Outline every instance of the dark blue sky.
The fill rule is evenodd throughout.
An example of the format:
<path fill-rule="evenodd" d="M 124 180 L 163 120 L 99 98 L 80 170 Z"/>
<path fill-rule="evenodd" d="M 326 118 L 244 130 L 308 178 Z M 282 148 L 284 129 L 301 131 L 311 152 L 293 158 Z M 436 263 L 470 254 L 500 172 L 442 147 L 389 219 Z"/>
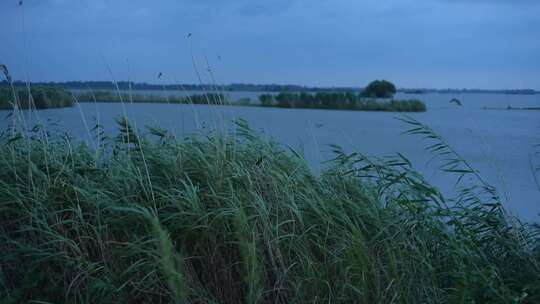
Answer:
<path fill-rule="evenodd" d="M 324 86 L 362 86 L 372 79 L 385 78 L 395 82 L 398 87 L 471 88 L 540 88 L 540 0 L 222 0 L 26 0 L 19 8 L 17 0 L 0 0 L 0 62 L 8 65 L 17 79 L 23 79 L 27 73 L 32 81 L 95 80 L 112 80 L 108 65 L 116 80 L 131 79 L 135 81 L 157 82 L 156 75 L 163 71 L 163 82 L 198 82 L 192 63 L 190 45 L 204 82 L 209 78 L 206 72 L 206 56 L 218 82 L 283 83 Z M 193 33 L 191 40 L 187 38 L 187 33 Z"/>

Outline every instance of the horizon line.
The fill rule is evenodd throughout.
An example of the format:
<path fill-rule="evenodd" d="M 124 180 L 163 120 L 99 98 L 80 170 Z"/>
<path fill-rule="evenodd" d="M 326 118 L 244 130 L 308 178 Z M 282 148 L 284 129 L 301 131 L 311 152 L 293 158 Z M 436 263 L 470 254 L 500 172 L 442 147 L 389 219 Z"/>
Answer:
<path fill-rule="evenodd" d="M 55 84 L 59 85 L 71 83 L 91 84 L 92 83 L 126 84 L 151 86 L 161 90 L 164 87 L 179 86 L 202 87 L 225 87 L 240 86 L 263 87 L 267 86 L 284 87 L 296 87 L 302 89 L 329 90 L 333 89 L 344 90 L 348 89 L 351 90 L 360 90 L 366 87 L 356 86 L 320 86 L 312 85 L 290 84 L 268 83 L 255 83 L 233 82 L 225 84 L 207 83 L 201 84 L 176 82 L 168 83 L 137 82 L 124 80 L 119 81 L 101 80 L 67 80 L 63 81 L 32 81 L 28 82 L 29 85 L 51 84 Z M 529 92 L 540 93 L 540 89 L 528 88 L 511 89 L 505 88 L 494 89 L 476 88 L 456 88 L 448 87 L 444 88 L 414 87 L 398 87 L 396 91 L 406 91 L 410 90 L 427 91 L 468 91 L 513 92 Z M 28 83 L 24 80 L 15 80 L 11 83 L 15 85 L 26 84 Z M 0 85 L 5 85 L 10 83 L 7 80 L 0 81 Z"/>

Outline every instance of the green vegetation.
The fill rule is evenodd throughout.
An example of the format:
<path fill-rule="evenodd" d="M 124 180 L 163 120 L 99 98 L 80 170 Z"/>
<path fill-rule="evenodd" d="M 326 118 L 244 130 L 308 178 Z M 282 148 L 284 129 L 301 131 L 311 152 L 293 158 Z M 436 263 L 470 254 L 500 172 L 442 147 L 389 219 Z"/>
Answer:
<path fill-rule="evenodd" d="M 52 108 L 69 107 L 73 105 L 73 99 L 70 93 L 63 89 L 56 87 L 41 87 L 31 87 L 30 90 L 31 95 L 29 96 L 27 88 L 20 88 L 0 87 L 0 109 L 13 109 L 16 105 L 18 109 L 43 109 Z"/>
<path fill-rule="evenodd" d="M 370 83 L 361 93 L 363 97 L 376 98 L 392 98 L 396 92 L 396 88 L 394 84 L 388 81 L 384 80 L 375 80 Z"/>
<path fill-rule="evenodd" d="M 119 93 L 111 91 L 96 91 L 76 95 L 79 102 L 91 102 L 95 101 L 100 102 L 122 102 L 131 103 L 129 102 L 138 103 L 161 103 L 184 104 L 225 104 L 225 98 L 223 94 L 211 93 L 200 94 L 180 96 L 176 95 L 172 96 L 144 95 L 136 94 L 131 94 L 128 92 L 123 91 Z"/>
<path fill-rule="evenodd" d="M 419 100 L 414 99 L 406 100 L 399 100 L 379 101 L 371 99 L 364 99 L 361 95 L 350 92 L 342 93 L 318 93 L 314 94 L 306 93 L 282 93 L 275 96 L 267 94 L 259 95 L 259 101 L 262 106 L 272 107 L 291 108 L 329 109 L 364 111 L 382 111 L 405 112 L 422 112 L 426 111 L 426 105 Z"/>
<path fill-rule="evenodd" d="M 78 102 L 106 102 L 161 103 L 184 104 L 202 104 L 225 105 L 250 106 L 317 109 L 331 109 L 365 111 L 383 111 L 406 112 L 422 112 L 426 111 L 426 107 L 424 103 L 418 100 L 413 99 L 409 100 L 400 100 L 378 101 L 370 99 L 364 99 L 359 94 L 355 94 L 351 92 L 341 93 L 285 93 L 283 92 L 277 95 L 263 94 L 259 96 L 260 104 L 253 104 L 249 98 L 242 98 L 236 101 L 230 101 L 222 94 L 211 93 L 195 95 L 177 96 L 163 96 L 131 94 L 124 92 L 119 94 L 109 91 L 96 91 L 77 95 Z"/>
<path fill-rule="evenodd" d="M 301 156 L 253 133 L 243 121 L 238 121 L 235 136 L 217 132 L 176 140 L 162 129 L 150 128 L 148 138 L 141 137 L 125 120 L 119 120 L 121 130 L 116 140 L 104 138 L 99 126 L 93 129 L 96 138 L 88 144 L 76 144 L 66 137 L 34 128 L 30 134 L 7 130 L 0 138 L 0 295 L 3 303 L 540 303 L 540 227 L 521 224 L 506 215 L 496 191 L 489 185 L 436 134 L 414 120 L 406 119 L 411 128 L 409 133 L 419 134 L 429 140 L 429 150 L 448 161 L 442 168 L 449 174 L 457 174 L 459 195 L 450 201 L 414 171 L 409 161 L 400 155 L 392 158 L 370 159 L 357 152 L 349 154 L 334 146 L 336 157 L 319 176 L 312 173 Z"/>

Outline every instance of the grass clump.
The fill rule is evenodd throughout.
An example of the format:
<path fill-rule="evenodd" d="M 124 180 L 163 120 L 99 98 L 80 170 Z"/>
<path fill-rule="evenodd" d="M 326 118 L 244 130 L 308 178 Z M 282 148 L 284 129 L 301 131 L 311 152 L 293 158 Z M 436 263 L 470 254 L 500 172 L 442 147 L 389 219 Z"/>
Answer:
<path fill-rule="evenodd" d="M 124 91 L 115 92 L 111 91 L 96 91 L 94 92 L 90 92 L 77 94 L 77 99 L 81 102 L 121 102 L 144 103 L 160 103 L 183 104 L 212 104 L 219 105 L 225 103 L 225 97 L 223 94 L 215 93 L 208 93 L 188 95 L 183 96 L 173 95 L 169 96 L 149 95 L 132 94 Z"/>
<path fill-rule="evenodd" d="M 43 109 L 52 108 L 71 107 L 73 104 L 73 99 L 70 93 L 63 89 L 58 87 L 36 86 L 29 89 L 20 87 L 0 87 L 0 109 Z"/>
<path fill-rule="evenodd" d="M 122 131 L 116 139 L 95 139 L 94 146 L 78 144 L 49 130 L 47 139 L 36 128 L 30 133 L 5 132 L 0 138 L 0 294 L 4 303 L 261 303 L 538 303 L 540 299 L 540 245 L 538 227 L 523 225 L 507 216 L 492 189 L 483 184 L 464 188 L 456 200 L 448 200 L 411 168 L 410 162 L 400 155 L 386 159 L 369 159 L 358 153 L 347 154 L 335 146 L 335 157 L 320 176 L 313 174 L 301 156 L 253 133 L 244 122 L 238 121 L 234 132 L 225 134 L 217 132 L 175 139 L 163 130 L 153 129 L 144 137 L 122 120 Z M 445 168 L 450 172 L 474 175 L 455 153 L 455 160 Z M 421 125 L 412 125 L 411 132 L 434 137 Z M 444 141 L 432 148 L 446 153 Z"/>
<path fill-rule="evenodd" d="M 329 93 L 321 92 L 313 94 L 303 92 L 301 93 L 280 93 L 277 95 L 264 94 L 259 96 L 260 105 L 268 107 L 295 108 L 316 109 L 330 109 L 343 110 L 366 111 L 408 112 L 424 112 L 428 109 L 422 101 L 416 99 L 404 100 L 384 100 L 380 101 L 375 99 L 365 98 L 360 94 L 356 94 L 351 92 L 343 92 Z"/>

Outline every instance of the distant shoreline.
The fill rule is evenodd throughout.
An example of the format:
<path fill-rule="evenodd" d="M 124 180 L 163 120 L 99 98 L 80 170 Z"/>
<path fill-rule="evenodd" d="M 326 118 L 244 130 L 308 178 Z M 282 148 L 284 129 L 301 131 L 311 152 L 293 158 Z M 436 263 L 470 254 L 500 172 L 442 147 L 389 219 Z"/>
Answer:
<path fill-rule="evenodd" d="M 509 106 L 504 108 L 500 107 L 483 107 L 483 110 L 513 110 L 532 111 L 540 111 L 540 107 L 513 107 Z"/>
<path fill-rule="evenodd" d="M 132 83 L 123 81 L 115 83 L 107 81 L 68 81 L 66 82 L 33 82 L 30 86 L 54 86 L 69 90 L 117 90 L 117 86 L 121 91 L 136 90 L 163 91 L 191 91 L 232 92 L 349 92 L 353 91 L 358 92 L 362 91 L 363 87 L 322 87 L 295 85 L 267 84 L 250 84 L 234 83 L 225 85 L 203 84 L 169 84 Z M 500 94 L 523 95 L 539 95 L 540 91 L 529 89 L 501 89 L 497 90 L 477 89 L 439 89 L 417 88 L 399 88 L 396 92 L 408 94 L 425 94 L 429 93 L 450 94 Z M 25 87 L 27 83 L 20 81 L 14 81 L 16 87 Z M 1 81 L 0 87 L 9 86 L 6 81 Z"/>

